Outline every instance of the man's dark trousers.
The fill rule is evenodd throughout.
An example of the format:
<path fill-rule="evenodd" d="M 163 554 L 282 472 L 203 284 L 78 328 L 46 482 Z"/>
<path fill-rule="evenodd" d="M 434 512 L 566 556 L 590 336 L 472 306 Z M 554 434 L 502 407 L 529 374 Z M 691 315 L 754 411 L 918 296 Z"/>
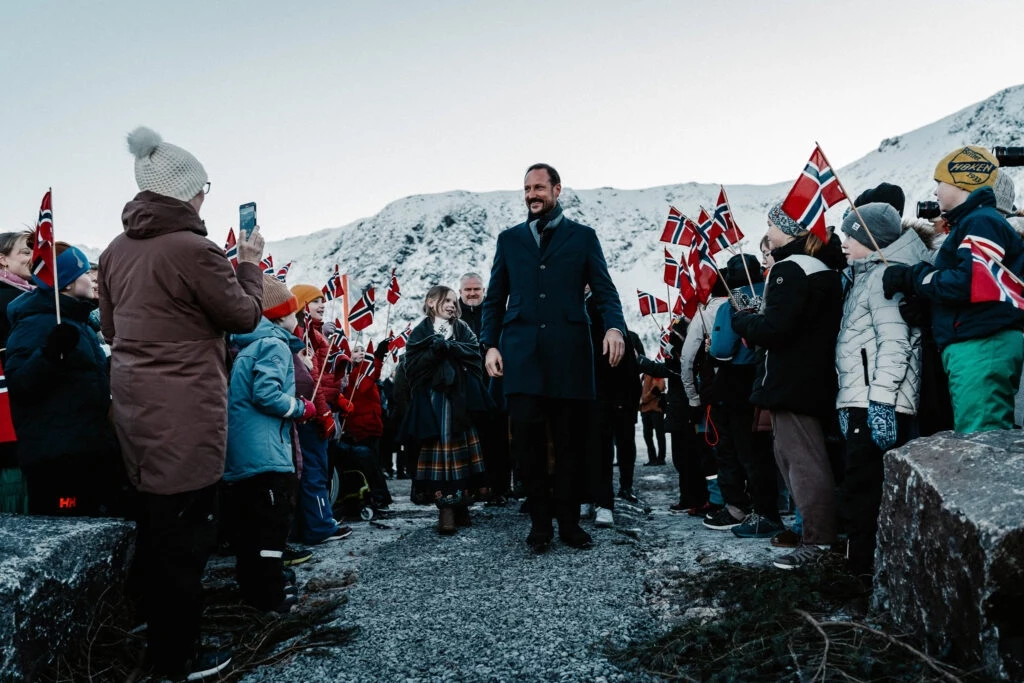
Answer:
<path fill-rule="evenodd" d="M 509 413 L 517 466 L 521 474 L 530 512 L 533 530 L 548 533 L 552 532 L 552 518 L 558 518 L 560 534 L 564 535 L 577 529 L 579 525 L 579 508 L 583 493 L 585 442 L 580 433 L 587 423 L 588 400 L 556 399 L 524 394 L 508 395 Z"/>

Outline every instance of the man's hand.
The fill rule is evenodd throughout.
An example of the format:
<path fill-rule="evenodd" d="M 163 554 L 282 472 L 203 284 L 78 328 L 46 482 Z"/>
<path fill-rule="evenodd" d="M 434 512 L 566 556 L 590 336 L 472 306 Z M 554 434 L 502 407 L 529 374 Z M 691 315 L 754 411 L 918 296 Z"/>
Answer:
<path fill-rule="evenodd" d="M 238 249 L 238 256 L 239 262 L 245 262 L 259 265 L 262 257 L 264 246 L 264 239 L 260 233 L 259 225 L 247 236 L 244 231 L 240 231 L 239 238 L 237 243 Z"/>
<path fill-rule="evenodd" d="M 485 361 L 485 367 L 490 377 L 503 377 L 503 360 L 500 352 L 495 346 L 487 350 Z"/>
<path fill-rule="evenodd" d="M 603 342 L 602 353 L 608 357 L 608 362 L 611 367 L 616 367 L 623 358 L 625 350 L 625 344 L 623 336 L 620 330 L 613 328 L 607 331 L 604 337 Z"/>

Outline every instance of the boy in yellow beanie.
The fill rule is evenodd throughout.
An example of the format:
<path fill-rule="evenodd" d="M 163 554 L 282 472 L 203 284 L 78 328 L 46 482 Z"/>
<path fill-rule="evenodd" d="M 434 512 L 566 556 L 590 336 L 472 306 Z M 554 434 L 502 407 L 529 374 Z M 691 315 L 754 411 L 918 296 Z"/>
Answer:
<path fill-rule="evenodd" d="M 914 265 L 891 265 L 883 275 L 884 295 L 891 299 L 898 293 L 916 293 L 932 303 L 932 332 L 941 351 L 953 405 L 955 431 L 962 433 L 1014 428 L 1014 400 L 1024 363 L 1024 311 L 1016 307 L 1004 290 L 995 285 L 994 276 L 1004 288 L 1020 294 L 1021 288 L 1006 271 L 1019 277 L 1024 271 L 1024 242 L 997 210 L 993 188 L 999 175 L 998 161 L 983 147 L 968 146 L 956 149 L 941 160 L 935 169 L 936 197 L 950 230 L 932 265 L 925 262 Z"/>

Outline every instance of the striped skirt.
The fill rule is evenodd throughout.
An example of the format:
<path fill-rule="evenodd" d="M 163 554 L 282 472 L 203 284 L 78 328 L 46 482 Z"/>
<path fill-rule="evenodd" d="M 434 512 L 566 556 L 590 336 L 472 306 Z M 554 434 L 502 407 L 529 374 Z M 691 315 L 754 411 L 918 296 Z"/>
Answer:
<path fill-rule="evenodd" d="M 484 480 L 484 463 L 478 435 L 472 427 L 467 432 L 453 433 L 451 429 L 450 403 L 444 395 L 438 392 L 431 392 L 431 402 L 440 419 L 441 428 L 441 438 L 422 442 L 417 463 L 416 476 L 416 488 L 422 496 L 428 497 L 439 507 L 466 505 L 472 502 L 478 494 L 486 494 L 486 484 Z"/>

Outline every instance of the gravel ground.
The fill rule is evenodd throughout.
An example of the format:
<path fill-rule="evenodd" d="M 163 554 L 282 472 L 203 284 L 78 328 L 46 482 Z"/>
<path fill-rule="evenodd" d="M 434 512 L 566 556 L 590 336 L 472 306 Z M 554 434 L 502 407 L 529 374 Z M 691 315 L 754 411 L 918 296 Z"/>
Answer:
<path fill-rule="evenodd" d="M 316 547 L 317 558 L 296 568 L 301 588 L 315 589 L 318 579 L 356 572 L 348 603 L 340 609 L 338 623 L 359 625 L 356 639 L 324 656 L 302 656 L 247 676 L 246 681 L 633 681 L 658 680 L 611 664 L 605 650 L 648 639 L 668 628 L 681 615 L 677 600 L 661 599 L 668 591 L 679 592 L 660 579 L 666 572 L 690 568 L 695 572 L 712 561 L 727 560 L 743 564 L 767 563 L 773 551 L 767 541 L 743 540 L 704 528 L 698 519 L 666 512 L 677 490 L 675 469 L 636 465 L 640 507 L 617 502 L 615 529 L 595 529 L 584 523 L 595 539 L 594 549 L 578 551 L 555 542 L 550 553 L 537 556 L 523 542 L 530 523 L 513 502 L 507 508 L 474 508 L 474 527 L 445 538 L 435 532 L 436 510 L 408 503 L 408 481 L 391 481 L 396 501 L 392 511 L 372 523 L 353 523 L 354 533 L 348 540 Z"/>

